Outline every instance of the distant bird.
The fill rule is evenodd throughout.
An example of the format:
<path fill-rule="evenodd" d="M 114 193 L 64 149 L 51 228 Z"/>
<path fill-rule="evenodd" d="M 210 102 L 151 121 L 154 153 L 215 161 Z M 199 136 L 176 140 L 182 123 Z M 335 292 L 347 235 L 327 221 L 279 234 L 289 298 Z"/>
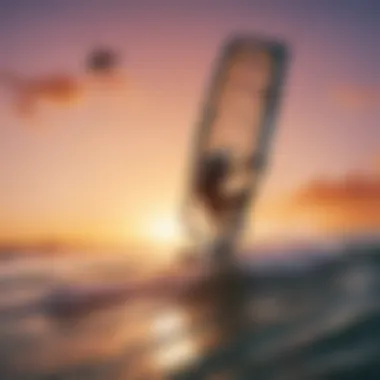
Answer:
<path fill-rule="evenodd" d="M 119 63 L 119 58 L 118 54 L 114 51 L 110 49 L 106 48 L 98 48 L 91 52 L 88 57 L 86 66 L 88 70 L 97 73 L 108 73 L 116 68 Z"/>

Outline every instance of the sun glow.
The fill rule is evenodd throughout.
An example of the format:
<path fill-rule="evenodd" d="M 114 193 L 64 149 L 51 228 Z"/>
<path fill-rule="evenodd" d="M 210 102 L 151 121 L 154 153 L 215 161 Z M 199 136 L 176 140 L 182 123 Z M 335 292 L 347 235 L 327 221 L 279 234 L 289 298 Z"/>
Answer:
<path fill-rule="evenodd" d="M 169 246 L 176 246 L 180 245 L 183 241 L 183 232 L 182 227 L 179 221 L 173 216 L 159 216 L 152 221 L 149 230 L 149 234 L 152 240 L 156 243 L 160 245 Z"/>

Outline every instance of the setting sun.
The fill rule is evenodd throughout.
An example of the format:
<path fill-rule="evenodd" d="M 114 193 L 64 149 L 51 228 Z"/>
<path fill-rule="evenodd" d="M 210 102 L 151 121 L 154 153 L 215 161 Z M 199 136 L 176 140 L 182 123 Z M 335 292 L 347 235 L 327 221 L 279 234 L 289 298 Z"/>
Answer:
<path fill-rule="evenodd" d="M 167 245 L 174 246 L 178 245 L 182 242 L 183 238 L 183 233 L 182 228 L 178 220 L 173 216 L 162 216 L 155 219 L 151 223 L 148 233 L 153 241 L 161 245 Z"/>

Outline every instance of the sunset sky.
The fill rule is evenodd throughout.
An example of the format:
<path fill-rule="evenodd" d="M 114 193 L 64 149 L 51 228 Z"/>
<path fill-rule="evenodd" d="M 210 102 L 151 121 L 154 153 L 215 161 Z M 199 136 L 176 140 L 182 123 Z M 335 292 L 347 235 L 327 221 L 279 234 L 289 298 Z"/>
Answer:
<path fill-rule="evenodd" d="M 272 165 L 261 194 L 250 232 L 262 236 L 312 235 L 321 231 L 380 231 L 380 197 L 380 50 L 377 42 L 380 31 L 380 3 L 376 0 L 200 0 L 185 1 L 143 0 L 128 1 L 106 0 L 0 0 L 0 239 L 77 238 L 91 241 L 125 243 L 150 239 L 168 234 L 183 194 L 192 138 L 202 99 L 212 70 L 212 64 L 225 37 L 235 31 L 264 34 L 287 41 L 293 55 L 273 150 Z M 1 84 L 1 74 L 4 70 L 33 78 L 44 78 L 56 74 L 68 75 L 80 84 L 76 90 L 83 93 L 58 108 L 52 103 L 41 104 L 35 116 L 25 117 L 16 112 L 17 94 Z M 119 94 L 112 88 L 98 91 L 93 79 L 86 77 L 84 61 L 91 49 L 100 45 L 114 48 L 123 58 L 121 70 L 127 79 Z"/>

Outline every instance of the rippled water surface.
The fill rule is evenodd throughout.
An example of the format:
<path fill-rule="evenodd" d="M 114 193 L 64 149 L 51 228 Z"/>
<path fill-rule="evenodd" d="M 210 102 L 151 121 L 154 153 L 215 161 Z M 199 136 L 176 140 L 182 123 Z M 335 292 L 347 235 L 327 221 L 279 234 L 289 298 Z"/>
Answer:
<path fill-rule="evenodd" d="M 121 302 L 90 313 L 66 317 L 50 316 L 46 310 L 45 299 L 57 285 L 63 282 L 76 286 L 78 279 L 100 285 L 123 280 L 134 273 L 122 260 L 110 259 L 99 261 L 87 259 L 77 260 L 67 258 L 51 259 L 22 259 L 0 263 L 0 380 L 31 379 L 119 379 L 182 378 L 211 379 L 215 374 L 231 379 L 289 379 L 293 380 L 334 379 L 380 379 L 380 259 L 374 254 L 348 255 L 300 270 L 252 270 L 253 280 L 243 286 L 250 291 L 244 302 L 244 311 L 249 317 L 249 325 L 227 339 L 217 323 L 212 300 L 203 301 L 201 322 L 197 322 L 198 314 L 197 306 L 189 307 L 184 300 L 164 304 L 157 302 L 139 303 Z M 223 313 L 229 314 L 228 307 Z"/>

